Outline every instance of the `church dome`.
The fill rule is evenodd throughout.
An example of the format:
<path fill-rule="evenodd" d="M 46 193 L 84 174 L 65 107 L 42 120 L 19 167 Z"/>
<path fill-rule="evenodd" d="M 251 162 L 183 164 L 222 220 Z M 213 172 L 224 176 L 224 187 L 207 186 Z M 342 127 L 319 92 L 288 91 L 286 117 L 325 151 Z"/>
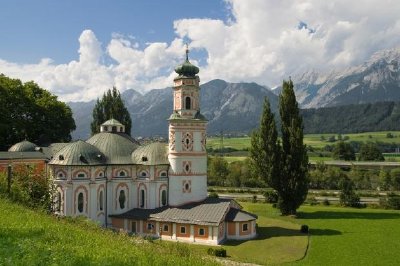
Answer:
<path fill-rule="evenodd" d="M 106 157 L 107 164 L 132 164 L 131 155 L 133 151 L 137 149 L 138 145 L 134 140 L 127 135 L 123 133 L 118 133 L 103 132 L 96 134 L 86 141 L 88 143 L 98 148 Z"/>
<path fill-rule="evenodd" d="M 169 164 L 167 148 L 167 145 L 164 143 L 155 142 L 138 148 L 132 154 L 132 161 L 134 164 L 151 165 L 167 165 Z"/>
<path fill-rule="evenodd" d="M 179 75 L 179 77 L 185 76 L 183 77 L 195 77 L 199 72 L 199 68 L 189 62 L 188 55 L 189 51 L 187 47 L 186 50 L 186 58 L 185 62 L 179 65 L 175 68 L 175 72 Z"/>
<path fill-rule="evenodd" d="M 38 146 L 35 144 L 31 142 L 24 140 L 24 141 L 17 143 L 10 147 L 8 151 L 11 152 L 24 152 L 35 151 Z"/>
<path fill-rule="evenodd" d="M 64 165 L 99 165 L 105 163 L 105 157 L 103 153 L 99 149 L 92 145 L 81 140 L 68 144 L 55 154 L 49 164 Z"/>

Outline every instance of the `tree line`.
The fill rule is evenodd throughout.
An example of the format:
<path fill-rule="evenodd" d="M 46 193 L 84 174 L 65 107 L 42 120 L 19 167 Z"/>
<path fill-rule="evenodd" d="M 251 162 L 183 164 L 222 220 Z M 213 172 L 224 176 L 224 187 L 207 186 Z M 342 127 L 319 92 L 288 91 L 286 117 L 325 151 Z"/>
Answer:
<path fill-rule="evenodd" d="M 0 73 L 0 150 L 5 150 L 16 143 L 26 139 L 39 145 L 46 145 L 53 142 L 69 142 L 71 139 L 71 132 L 76 129 L 75 123 L 72 117 L 72 111 L 64 102 L 58 101 L 57 96 L 53 95 L 33 82 L 22 83 L 19 79 L 12 79 Z"/>
<path fill-rule="evenodd" d="M 400 102 L 376 102 L 378 103 L 359 104 L 311 109 L 302 109 L 301 113 L 304 123 L 304 132 L 307 133 L 351 133 L 375 131 L 379 131 L 400 130 L 400 124 L 397 122 L 400 121 Z"/>

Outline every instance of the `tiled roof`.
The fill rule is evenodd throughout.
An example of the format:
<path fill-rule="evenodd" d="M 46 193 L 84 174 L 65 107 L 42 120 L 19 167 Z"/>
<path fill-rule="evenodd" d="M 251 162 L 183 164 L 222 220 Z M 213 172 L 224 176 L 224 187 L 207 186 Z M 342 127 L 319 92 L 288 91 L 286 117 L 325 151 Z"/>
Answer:
<path fill-rule="evenodd" d="M 8 151 L 13 152 L 34 152 L 37 145 L 33 143 L 26 140 L 25 140 L 18 143 L 17 143 L 10 147 Z"/>
<path fill-rule="evenodd" d="M 57 152 L 49 163 L 49 164 L 62 165 L 99 165 L 104 164 L 105 160 L 105 156 L 99 150 L 99 149 L 92 145 L 80 140 L 69 144 L 64 147 Z"/>
<path fill-rule="evenodd" d="M 164 207 L 153 209 L 133 209 L 125 213 L 116 215 L 110 215 L 110 217 L 132 219 L 143 220 L 147 220 L 168 222 L 205 225 L 218 226 L 224 219 L 231 206 L 232 200 L 215 198 L 208 198 L 200 203 L 192 203 L 177 207 Z"/>
<path fill-rule="evenodd" d="M 164 143 L 155 142 L 138 148 L 132 154 L 132 161 L 134 164 L 151 165 L 167 165 L 169 164 L 167 148 L 167 145 Z"/>
<path fill-rule="evenodd" d="M 33 159 L 41 159 L 45 160 L 48 159 L 46 155 L 44 153 L 36 151 L 20 152 L 15 151 L 13 152 L 0 152 L 0 160 L 14 160 Z"/>
<path fill-rule="evenodd" d="M 225 218 L 225 221 L 240 222 L 249 221 L 254 220 L 258 218 L 257 215 L 235 208 L 231 208 Z"/>
<path fill-rule="evenodd" d="M 106 157 L 106 164 L 132 164 L 132 160 L 131 157 L 132 153 L 138 146 L 128 135 L 121 133 L 103 132 L 96 134 L 86 141 L 88 143 L 93 145 L 99 149 Z"/>
<path fill-rule="evenodd" d="M 117 120 L 115 119 L 111 119 L 106 121 L 101 125 L 113 125 L 118 126 L 122 126 L 124 125 Z"/>

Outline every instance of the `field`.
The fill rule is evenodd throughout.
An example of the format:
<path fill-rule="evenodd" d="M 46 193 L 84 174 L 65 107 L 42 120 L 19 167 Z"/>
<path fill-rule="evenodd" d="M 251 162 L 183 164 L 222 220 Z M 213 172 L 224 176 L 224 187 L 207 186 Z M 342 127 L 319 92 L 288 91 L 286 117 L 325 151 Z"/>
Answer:
<path fill-rule="evenodd" d="M 212 265 L 217 263 L 208 257 L 197 255 L 195 252 L 191 252 L 187 245 L 163 241 L 148 242 L 140 238 L 132 237 L 125 234 L 114 233 L 109 230 L 105 230 L 83 220 L 61 219 L 27 209 L 0 198 L 0 265 L 189 265 Z"/>
<path fill-rule="evenodd" d="M 400 131 L 384 131 L 380 132 L 369 132 L 363 133 L 343 134 L 341 138 L 348 137 L 346 141 L 369 142 L 367 141 L 375 142 L 392 143 L 399 144 L 400 148 Z M 250 146 L 250 137 L 226 138 L 223 139 L 223 145 L 221 145 L 221 138 L 217 137 L 212 137 L 207 140 L 207 148 L 218 149 L 222 147 L 226 148 L 230 148 L 238 150 L 248 149 Z M 326 141 L 332 136 L 338 138 L 338 134 L 306 134 L 304 137 L 304 143 L 308 146 L 310 146 L 315 149 L 320 150 L 327 145 L 333 145 L 336 143 Z M 240 155 L 239 156 L 237 152 L 233 152 L 231 157 L 230 153 L 226 158 L 229 162 L 246 159 L 244 154 Z M 329 157 L 310 156 L 310 161 L 328 161 L 333 159 Z M 387 156 L 385 155 L 386 160 L 393 161 L 400 161 L 400 157 Z M 386 133 L 391 133 L 393 136 L 393 138 L 388 138 Z"/>
<path fill-rule="evenodd" d="M 310 228 L 310 244 L 307 254 L 305 258 L 293 264 L 298 265 L 397 265 L 400 260 L 400 254 L 398 251 L 400 247 L 400 227 L 398 226 L 400 222 L 400 215 L 399 211 L 394 211 L 370 209 L 357 209 L 327 206 L 302 206 L 299 210 L 299 218 L 281 217 L 276 209 L 271 208 L 270 205 L 259 203 L 241 203 L 249 211 L 256 213 L 261 217 L 276 219 L 292 222 L 299 224 L 307 224 Z M 269 251 L 260 248 L 260 252 L 266 253 Z"/>
<path fill-rule="evenodd" d="M 258 223 L 259 239 L 250 241 L 231 241 L 223 245 L 230 260 L 268 265 L 287 263 L 295 265 L 397 265 L 400 258 L 399 250 L 400 246 L 400 213 L 396 211 L 369 209 L 355 209 L 327 206 L 301 206 L 298 218 L 280 216 L 278 211 L 268 204 L 241 202 L 242 206 L 247 210 L 255 213 L 259 216 Z M 165 241 L 149 241 L 119 233 L 104 230 L 82 220 L 60 219 L 27 209 L 0 198 L 0 265 L 152 265 L 210 265 L 218 263 L 205 253 L 209 246 L 183 244 Z M 298 231 L 301 224 L 307 224 L 310 228 L 310 238 Z"/>

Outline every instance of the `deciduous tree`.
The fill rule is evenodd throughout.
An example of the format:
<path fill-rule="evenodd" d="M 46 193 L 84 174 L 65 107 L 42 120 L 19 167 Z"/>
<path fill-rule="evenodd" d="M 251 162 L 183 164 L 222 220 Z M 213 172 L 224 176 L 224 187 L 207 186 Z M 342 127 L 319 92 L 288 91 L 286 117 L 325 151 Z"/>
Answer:
<path fill-rule="evenodd" d="M 39 145 L 45 145 L 54 142 L 67 142 L 71 140 L 71 132 L 76 128 L 71 109 L 65 103 L 58 101 L 57 96 L 53 95 L 33 82 L 22 83 L 19 79 L 11 79 L 0 73 L 0 149 L 4 150 L 17 142 L 26 139 Z"/>

